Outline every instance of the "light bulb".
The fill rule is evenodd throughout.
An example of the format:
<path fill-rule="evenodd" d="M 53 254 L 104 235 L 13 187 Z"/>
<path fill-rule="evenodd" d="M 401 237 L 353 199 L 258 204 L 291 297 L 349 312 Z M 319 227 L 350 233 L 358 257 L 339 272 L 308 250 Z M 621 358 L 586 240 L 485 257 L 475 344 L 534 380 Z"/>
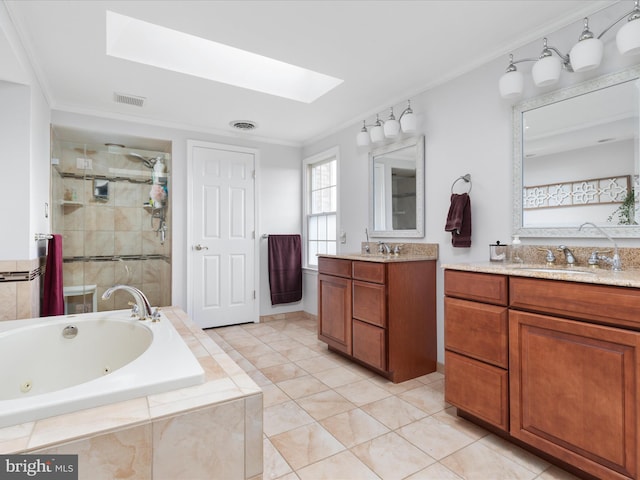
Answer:
<path fill-rule="evenodd" d="M 551 55 L 547 56 L 544 56 L 537 61 L 532 68 L 532 74 L 534 82 L 539 87 L 551 85 L 555 84 L 559 79 L 562 67 L 562 64 L 559 58 Z"/>
<path fill-rule="evenodd" d="M 502 75 L 499 81 L 499 88 L 501 96 L 506 99 L 514 99 L 519 97 L 522 95 L 523 91 L 524 78 L 522 73 L 516 70 L 509 71 Z"/>
<path fill-rule="evenodd" d="M 640 19 L 635 19 L 628 22 L 618 30 L 616 37 L 616 41 L 618 49 L 621 55 L 635 55 L 640 53 Z"/>
<path fill-rule="evenodd" d="M 574 45 L 569 54 L 574 72 L 581 72 L 591 70 L 597 68 L 600 64 L 603 57 L 603 43 L 600 39 L 594 38 L 589 38 L 580 41 Z"/>

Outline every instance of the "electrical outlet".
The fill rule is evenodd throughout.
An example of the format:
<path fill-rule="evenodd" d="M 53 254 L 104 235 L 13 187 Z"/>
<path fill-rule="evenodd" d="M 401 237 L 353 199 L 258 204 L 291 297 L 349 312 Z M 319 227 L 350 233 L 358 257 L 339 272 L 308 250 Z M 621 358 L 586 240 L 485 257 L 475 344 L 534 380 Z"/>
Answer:
<path fill-rule="evenodd" d="M 77 168 L 80 169 L 87 170 L 91 170 L 92 168 L 92 159 L 90 158 L 77 158 Z"/>

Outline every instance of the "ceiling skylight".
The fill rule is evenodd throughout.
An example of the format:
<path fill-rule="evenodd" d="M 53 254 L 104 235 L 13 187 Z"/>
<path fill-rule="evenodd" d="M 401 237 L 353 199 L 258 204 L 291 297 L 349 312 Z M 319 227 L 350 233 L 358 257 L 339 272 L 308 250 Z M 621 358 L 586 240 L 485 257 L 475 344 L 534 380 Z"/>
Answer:
<path fill-rule="evenodd" d="M 244 88 L 303 102 L 310 103 L 342 83 L 343 80 L 243 50 L 119 14 L 111 11 L 106 11 L 106 51 L 107 55 Z"/>

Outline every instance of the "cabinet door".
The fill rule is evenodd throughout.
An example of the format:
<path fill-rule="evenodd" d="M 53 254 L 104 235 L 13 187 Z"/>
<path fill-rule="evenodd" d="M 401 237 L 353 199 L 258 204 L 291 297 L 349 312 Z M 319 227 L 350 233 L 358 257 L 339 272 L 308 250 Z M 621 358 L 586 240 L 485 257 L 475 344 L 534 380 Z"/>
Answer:
<path fill-rule="evenodd" d="M 360 320 L 382 327 L 386 326 L 387 315 L 386 308 L 386 287 L 383 285 L 353 280 L 353 317 Z"/>
<path fill-rule="evenodd" d="M 334 348 L 348 354 L 352 352 L 352 330 L 351 326 L 352 312 L 352 283 L 350 279 L 321 274 L 318 277 L 318 338 Z"/>
<path fill-rule="evenodd" d="M 508 371 L 449 351 L 445 351 L 445 400 L 455 406 L 473 415 L 506 431 L 508 430 L 509 414 L 508 385 Z"/>
<path fill-rule="evenodd" d="M 386 370 L 387 366 L 386 344 L 385 337 L 385 330 L 381 328 L 357 320 L 353 320 L 353 356 L 358 359 L 380 370 Z"/>
<path fill-rule="evenodd" d="M 636 478 L 638 473 L 637 456 L 638 443 L 637 406 L 639 398 L 637 381 L 640 333 L 542 315 L 510 311 L 510 361 L 511 435 L 525 442 L 600 478 Z"/>

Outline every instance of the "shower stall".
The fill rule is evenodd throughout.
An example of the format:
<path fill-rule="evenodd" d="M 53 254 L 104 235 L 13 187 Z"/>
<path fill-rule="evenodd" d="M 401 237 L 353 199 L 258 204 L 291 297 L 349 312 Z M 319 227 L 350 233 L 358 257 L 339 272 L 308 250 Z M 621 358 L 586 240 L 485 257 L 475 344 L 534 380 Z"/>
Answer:
<path fill-rule="evenodd" d="M 128 284 L 141 289 L 154 307 L 171 305 L 171 151 L 154 151 L 112 144 L 91 144 L 57 140 L 52 138 L 51 185 L 51 212 L 52 232 L 63 236 L 63 275 L 65 310 L 68 314 L 129 308 L 130 296 L 117 292 L 107 300 L 100 299 L 104 291 L 115 284 Z"/>

